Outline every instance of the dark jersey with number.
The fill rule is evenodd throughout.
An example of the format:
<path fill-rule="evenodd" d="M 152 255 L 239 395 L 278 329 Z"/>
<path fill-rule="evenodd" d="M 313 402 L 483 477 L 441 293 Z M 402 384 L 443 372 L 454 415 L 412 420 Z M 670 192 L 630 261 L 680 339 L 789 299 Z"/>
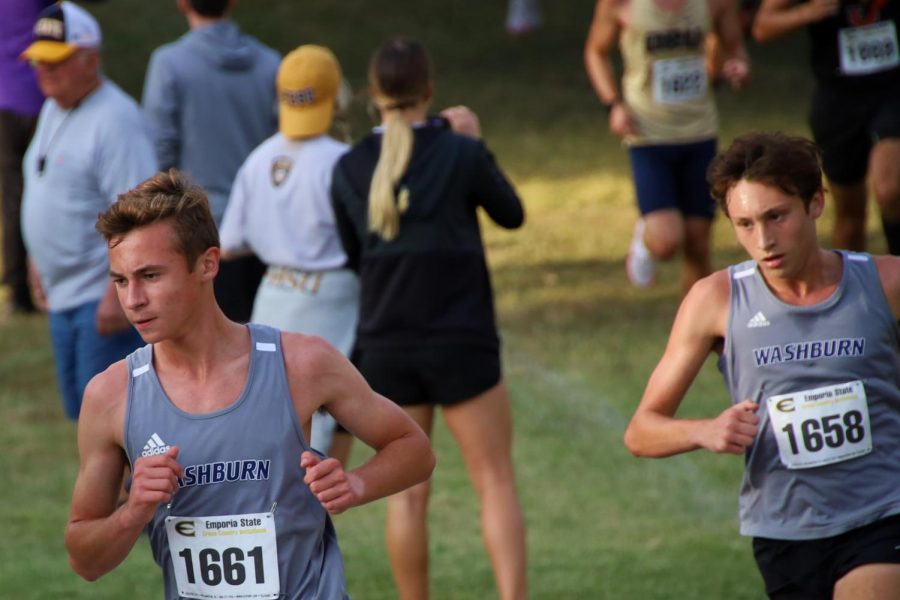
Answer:
<path fill-rule="evenodd" d="M 252 351 L 245 389 L 230 407 L 213 413 L 190 414 L 180 410 L 166 395 L 154 370 L 152 346 L 145 346 L 127 357 L 130 377 L 125 425 L 125 449 L 132 465 L 141 457 L 164 453 L 171 445 L 180 448 L 177 460 L 185 472 L 170 506 L 160 505 L 147 530 L 154 557 L 164 572 L 165 598 L 199 597 L 208 598 L 267 597 L 329 600 L 346 598 L 342 560 L 331 519 L 303 481 L 304 472 L 299 465 L 301 452 L 309 449 L 290 397 L 279 330 L 251 324 Z M 265 560 L 268 550 L 261 542 L 273 527 L 277 549 L 277 569 Z M 250 595 L 241 586 L 258 586 L 249 593 L 272 588 L 272 578 L 277 579 L 276 596 Z M 185 595 L 188 587 L 205 586 L 204 595 Z"/>
<path fill-rule="evenodd" d="M 873 92 L 886 91 L 900 82 L 900 66 L 893 60 L 898 57 L 897 30 L 900 25 L 900 0 L 883 0 L 855 1 L 841 0 L 839 13 L 808 26 L 810 41 L 810 59 L 814 75 L 818 83 L 832 88 Z"/>
<path fill-rule="evenodd" d="M 740 498 L 741 532 L 746 535 L 778 539 L 799 540 L 829 537 L 900 512 L 900 358 L 900 333 L 884 294 L 874 262 L 870 255 L 842 252 L 843 270 L 839 286 L 829 298 L 810 307 L 786 304 L 773 295 L 752 260 L 730 267 L 731 301 L 724 351 L 718 363 L 734 404 L 749 399 L 759 403 L 760 428 L 754 444 L 748 448 Z M 865 402 L 847 402 L 841 395 L 851 388 L 864 390 Z M 830 456 L 839 458 L 827 465 L 798 468 L 796 463 L 816 464 Z M 871 450 L 853 455 L 853 448 L 870 444 Z"/>

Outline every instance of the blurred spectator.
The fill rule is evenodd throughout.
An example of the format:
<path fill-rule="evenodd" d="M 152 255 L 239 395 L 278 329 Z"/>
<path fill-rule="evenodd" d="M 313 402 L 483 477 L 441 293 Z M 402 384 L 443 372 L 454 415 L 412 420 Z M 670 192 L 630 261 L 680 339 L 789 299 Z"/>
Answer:
<path fill-rule="evenodd" d="M 0 218 L 2 222 L 2 283 L 9 286 L 9 306 L 13 312 L 32 312 L 34 308 L 30 295 L 27 278 L 27 257 L 21 233 L 22 159 L 32 136 L 44 98 L 37 86 L 34 73 L 30 66 L 20 59 L 20 54 L 33 40 L 33 28 L 40 10 L 52 4 L 52 0 L 0 0 L 0 67 L 0 187 Z"/>
<path fill-rule="evenodd" d="M 356 274 L 346 267 L 347 257 L 341 245 L 330 200 L 332 173 L 335 164 L 349 147 L 327 135 L 332 123 L 341 87 L 341 69 L 334 55 L 323 46 L 303 45 L 287 55 L 281 63 L 277 79 L 279 102 L 279 131 L 253 151 L 238 172 L 220 231 L 223 258 L 228 259 L 252 251 L 269 266 L 257 293 L 251 321 L 287 331 L 322 337 L 348 357 L 353 346 L 358 313 L 359 285 Z M 324 411 L 313 414 L 311 447 L 346 462 L 350 435 L 343 434 L 337 454 L 331 443 L 335 425 L 334 419 Z"/>
<path fill-rule="evenodd" d="M 178 0 L 176 4 L 187 20 L 190 30 L 176 41 L 158 48 L 151 56 L 144 85 L 143 104 L 153 125 L 156 149 L 161 169 L 177 168 L 189 174 L 195 183 L 207 191 L 213 216 L 217 225 L 221 224 L 235 175 L 247 156 L 253 149 L 276 131 L 277 123 L 275 80 L 280 58 L 277 52 L 242 32 L 228 16 L 235 0 Z M 217 300 L 228 318 L 245 323 L 250 319 L 254 297 L 265 267 L 254 255 L 221 264 L 215 283 Z"/>
<path fill-rule="evenodd" d="M 135 102 L 101 73 L 101 33 L 98 23 L 87 11 L 70 2 L 61 2 L 42 10 L 34 27 L 36 40 L 21 55 L 35 65 L 39 88 L 47 97 L 40 114 L 35 134 L 23 162 L 24 186 L 22 229 L 34 275 L 31 279 L 35 299 L 47 305 L 58 380 L 66 415 L 73 420 L 78 417 L 83 390 L 90 378 L 140 345 L 142 340 L 126 321 L 109 278 L 106 245 L 94 228 L 97 214 L 114 202 L 118 196 L 156 172 L 156 164 L 148 129 Z"/>

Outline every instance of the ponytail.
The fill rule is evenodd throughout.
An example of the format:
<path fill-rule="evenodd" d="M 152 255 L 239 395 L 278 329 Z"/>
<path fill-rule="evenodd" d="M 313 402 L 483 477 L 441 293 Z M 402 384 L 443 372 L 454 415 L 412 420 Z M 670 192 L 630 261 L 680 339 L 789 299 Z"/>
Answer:
<path fill-rule="evenodd" d="M 369 193 L 369 230 L 376 233 L 385 240 L 390 241 L 398 236 L 400 216 L 409 207 L 409 190 L 404 186 L 396 193 L 396 186 L 406 171 L 411 156 L 413 144 L 413 134 L 410 124 L 404 119 L 400 110 L 387 110 L 379 159 L 374 172 Z"/>

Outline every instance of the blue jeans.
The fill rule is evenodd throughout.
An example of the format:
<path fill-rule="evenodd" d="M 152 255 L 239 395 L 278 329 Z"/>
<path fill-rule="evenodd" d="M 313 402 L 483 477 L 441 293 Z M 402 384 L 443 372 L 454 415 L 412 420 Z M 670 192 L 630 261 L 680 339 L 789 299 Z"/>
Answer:
<path fill-rule="evenodd" d="M 49 315 L 50 334 L 55 358 L 56 373 L 65 415 L 70 419 L 74 420 L 78 418 L 84 389 L 92 377 L 143 344 L 142 340 L 133 328 L 107 335 L 101 335 L 96 331 L 95 318 L 99 302 L 93 301 L 65 311 L 51 311 Z"/>

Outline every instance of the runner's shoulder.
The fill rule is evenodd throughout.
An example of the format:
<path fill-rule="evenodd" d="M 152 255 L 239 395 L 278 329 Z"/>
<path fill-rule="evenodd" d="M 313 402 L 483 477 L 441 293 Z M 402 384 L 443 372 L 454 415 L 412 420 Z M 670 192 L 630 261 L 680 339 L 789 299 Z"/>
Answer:
<path fill-rule="evenodd" d="M 114 363 L 91 379 L 85 388 L 82 406 L 79 420 L 99 419 L 113 423 L 121 423 L 127 401 L 129 375 L 128 370 L 127 359 L 123 359 Z"/>
<path fill-rule="evenodd" d="M 678 319 L 687 320 L 692 327 L 696 327 L 701 332 L 715 336 L 723 335 L 727 322 L 727 317 L 730 304 L 730 279 L 728 269 L 715 272 L 697 281 L 688 292 L 683 301 L 679 312 Z"/>
<path fill-rule="evenodd" d="M 698 303 L 709 309 L 721 307 L 726 309 L 729 304 L 731 287 L 729 270 L 725 269 L 714 272 L 698 280 L 691 288 L 685 298 L 686 303 L 690 298 L 692 302 Z"/>
<path fill-rule="evenodd" d="M 318 336 L 281 331 L 281 340 L 285 362 L 287 366 L 289 375 L 322 373 L 327 370 L 334 361 L 344 358 L 329 342 Z"/>

